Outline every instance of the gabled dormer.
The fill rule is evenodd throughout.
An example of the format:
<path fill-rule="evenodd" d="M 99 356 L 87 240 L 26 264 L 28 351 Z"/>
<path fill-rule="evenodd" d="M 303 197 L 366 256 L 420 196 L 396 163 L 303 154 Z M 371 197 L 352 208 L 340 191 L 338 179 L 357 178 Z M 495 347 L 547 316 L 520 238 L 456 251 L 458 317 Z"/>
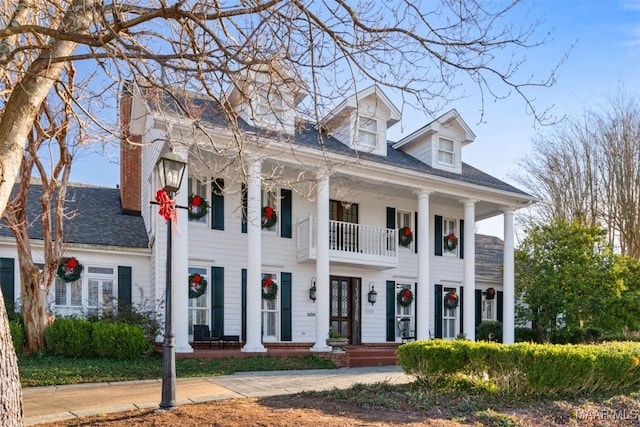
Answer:
<path fill-rule="evenodd" d="M 420 160 L 431 167 L 456 173 L 461 173 L 462 167 L 462 147 L 470 143 L 475 139 L 475 135 L 461 117 L 457 111 L 453 109 L 436 119 L 432 122 L 397 142 L 391 147 L 402 151 Z"/>
<path fill-rule="evenodd" d="M 387 152 L 387 129 L 400 120 L 400 112 L 380 89 L 375 85 L 361 91 L 345 100 L 330 112 L 322 121 L 322 127 L 326 132 L 354 150 L 386 156 Z"/>
<path fill-rule="evenodd" d="M 238 116 L 250 125 L 260 128 L 289 134 L 293 134 L 295 130 L 296 107 L 307 95 L 307 88 L 300 78 L 296 78 L 294 73 L 286 69 L 282 64 L 272 63 L 255 67 L 236 80 L 227 95 L 229 103 Z"/>

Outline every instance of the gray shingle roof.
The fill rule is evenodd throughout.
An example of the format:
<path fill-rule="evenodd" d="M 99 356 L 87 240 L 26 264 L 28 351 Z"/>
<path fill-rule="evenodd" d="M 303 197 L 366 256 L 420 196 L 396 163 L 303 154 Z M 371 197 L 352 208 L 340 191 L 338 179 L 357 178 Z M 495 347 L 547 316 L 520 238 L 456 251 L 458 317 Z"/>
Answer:
<path fill-rule="evenodd" d="M 473 184 L 530 197 L 527 193 L 463 162 L 461 174 L 454 173 L 434 168 L 424 163 L 418 159 L 398 149 L 392 147 L 395 142 L 388 141 L 387 156 L 375 155 L 367 153 L 357 152 L 326 133 L 319 131 L 312 123 L 306 122 L 297 126 L 296 134 L 291 137 L 291 144 L 320 150 L 323 148 L 332 153 L 340 154 L 354 158 L 358 157 L 365 160 L 466 183 Z M 214 100 L 191 93 L 186 94 L 182 92 L 171 96 L 165 93 L 159 96 L 153 93 L 147 98 L 153 109 L 178 115 L 183 117 L 185 110 L 194 112 L 202 124 L 206 126 L 228 128 L 228 122 L 226 117 L 218 103 Z M 238 125 L 240 129 L 267 137 L 279 138 L 280 136 L 267 130 L 251 126 L 238 117 Z"/>
<path fill-rule="evenodd" d="M 70 243 L 133 248 L 147 248 L 149 243 L 143 218 L 139 216 L 126 215 L 122 213 L 120 199 L 120 190 L 112 188 L 84 186 L 70 184 L 67 190 L 66 212 L 76 212 L 72 219 L 64 220 L 64 242 Z M 32 184 L 29 191 L 27 203 L 27 214 L 31 225 L 29 229 L 30 238 L 36 240 L 43 240 L 40 206 L 37 201 L 42 189 L 42 185 Z M 0 221 L 0 237 L 14 237 L 4 221 Z"/>
<path fill-rule="evenodd" d="M 495 277 L 502 280 L 503 268 L 502 269 L 503 264 L 504 242 L 498 237 L 479 234 L 475 234 L 475 247 L 476 263 L 475 272 L 477 276 L 488 277 Z"/>

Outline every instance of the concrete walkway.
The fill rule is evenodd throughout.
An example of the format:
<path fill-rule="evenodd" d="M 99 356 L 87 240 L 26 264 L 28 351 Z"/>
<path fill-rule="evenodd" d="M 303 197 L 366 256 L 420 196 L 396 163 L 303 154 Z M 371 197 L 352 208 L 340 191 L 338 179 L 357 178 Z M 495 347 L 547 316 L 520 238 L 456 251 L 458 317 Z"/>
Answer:
<path fill-rule="evenodd" d="M 375 367 L 240 373 L 223 376 L 199 378 L 178 379 L 176 385 L 176 398 L 179 405 L 234 398 L 271 396 L 297 393 L 304 391 L 318 391 L 336 388 L 347 388 L 357 383 L 373 383 L 385 381 L 392 383 L 406 383 L 412 381 L 412 377 L 405 375 L 398 366 L 381 366 Z M 161 379 L 141 381 L 71 385 L 23 388 L 23 401 L 25 416 L 25 425 L 30 425 L 105 413 L 120 412 L 146 408 L 157 408 L 161 399 Z"/>

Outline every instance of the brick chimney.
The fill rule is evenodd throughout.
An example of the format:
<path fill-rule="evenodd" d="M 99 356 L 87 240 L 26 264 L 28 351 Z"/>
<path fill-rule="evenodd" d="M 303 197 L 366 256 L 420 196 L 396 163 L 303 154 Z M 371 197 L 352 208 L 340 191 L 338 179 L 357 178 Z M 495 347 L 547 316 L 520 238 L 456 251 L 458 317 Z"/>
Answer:
<path fill-rule="evenodd" d="M 142 163 L 141 154 L 142 149 L 141 145 L 142 139 L 142 135 L 132 135 L 130 132 L 130 125 L 132 112 L 133 88 L 131 83 L 125 83 L 122 92 L 120 102 L 120 119 L 121 133 L 120 156 L 120 192 L 122 211 L 123 214 L 141 216 L 141 167 Z"/>

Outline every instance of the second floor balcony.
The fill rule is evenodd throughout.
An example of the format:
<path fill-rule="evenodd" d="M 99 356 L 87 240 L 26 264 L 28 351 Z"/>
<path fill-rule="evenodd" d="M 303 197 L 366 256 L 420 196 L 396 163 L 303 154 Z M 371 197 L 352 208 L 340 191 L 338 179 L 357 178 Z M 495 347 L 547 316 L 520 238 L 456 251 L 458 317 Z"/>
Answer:
<path fill-rule="evenodd" d="M 397 230 L 354 223 L 329 220 L 329 235 L 325 237 L 329 240 L 329 260 L 333 263 L 353 264 L 381 269 L 394 268 L 398 266 L 398 247 Z M 302 262 L 317 259 L 317 218 L 310 216 L 297 224 L 297 261 Z"/>

